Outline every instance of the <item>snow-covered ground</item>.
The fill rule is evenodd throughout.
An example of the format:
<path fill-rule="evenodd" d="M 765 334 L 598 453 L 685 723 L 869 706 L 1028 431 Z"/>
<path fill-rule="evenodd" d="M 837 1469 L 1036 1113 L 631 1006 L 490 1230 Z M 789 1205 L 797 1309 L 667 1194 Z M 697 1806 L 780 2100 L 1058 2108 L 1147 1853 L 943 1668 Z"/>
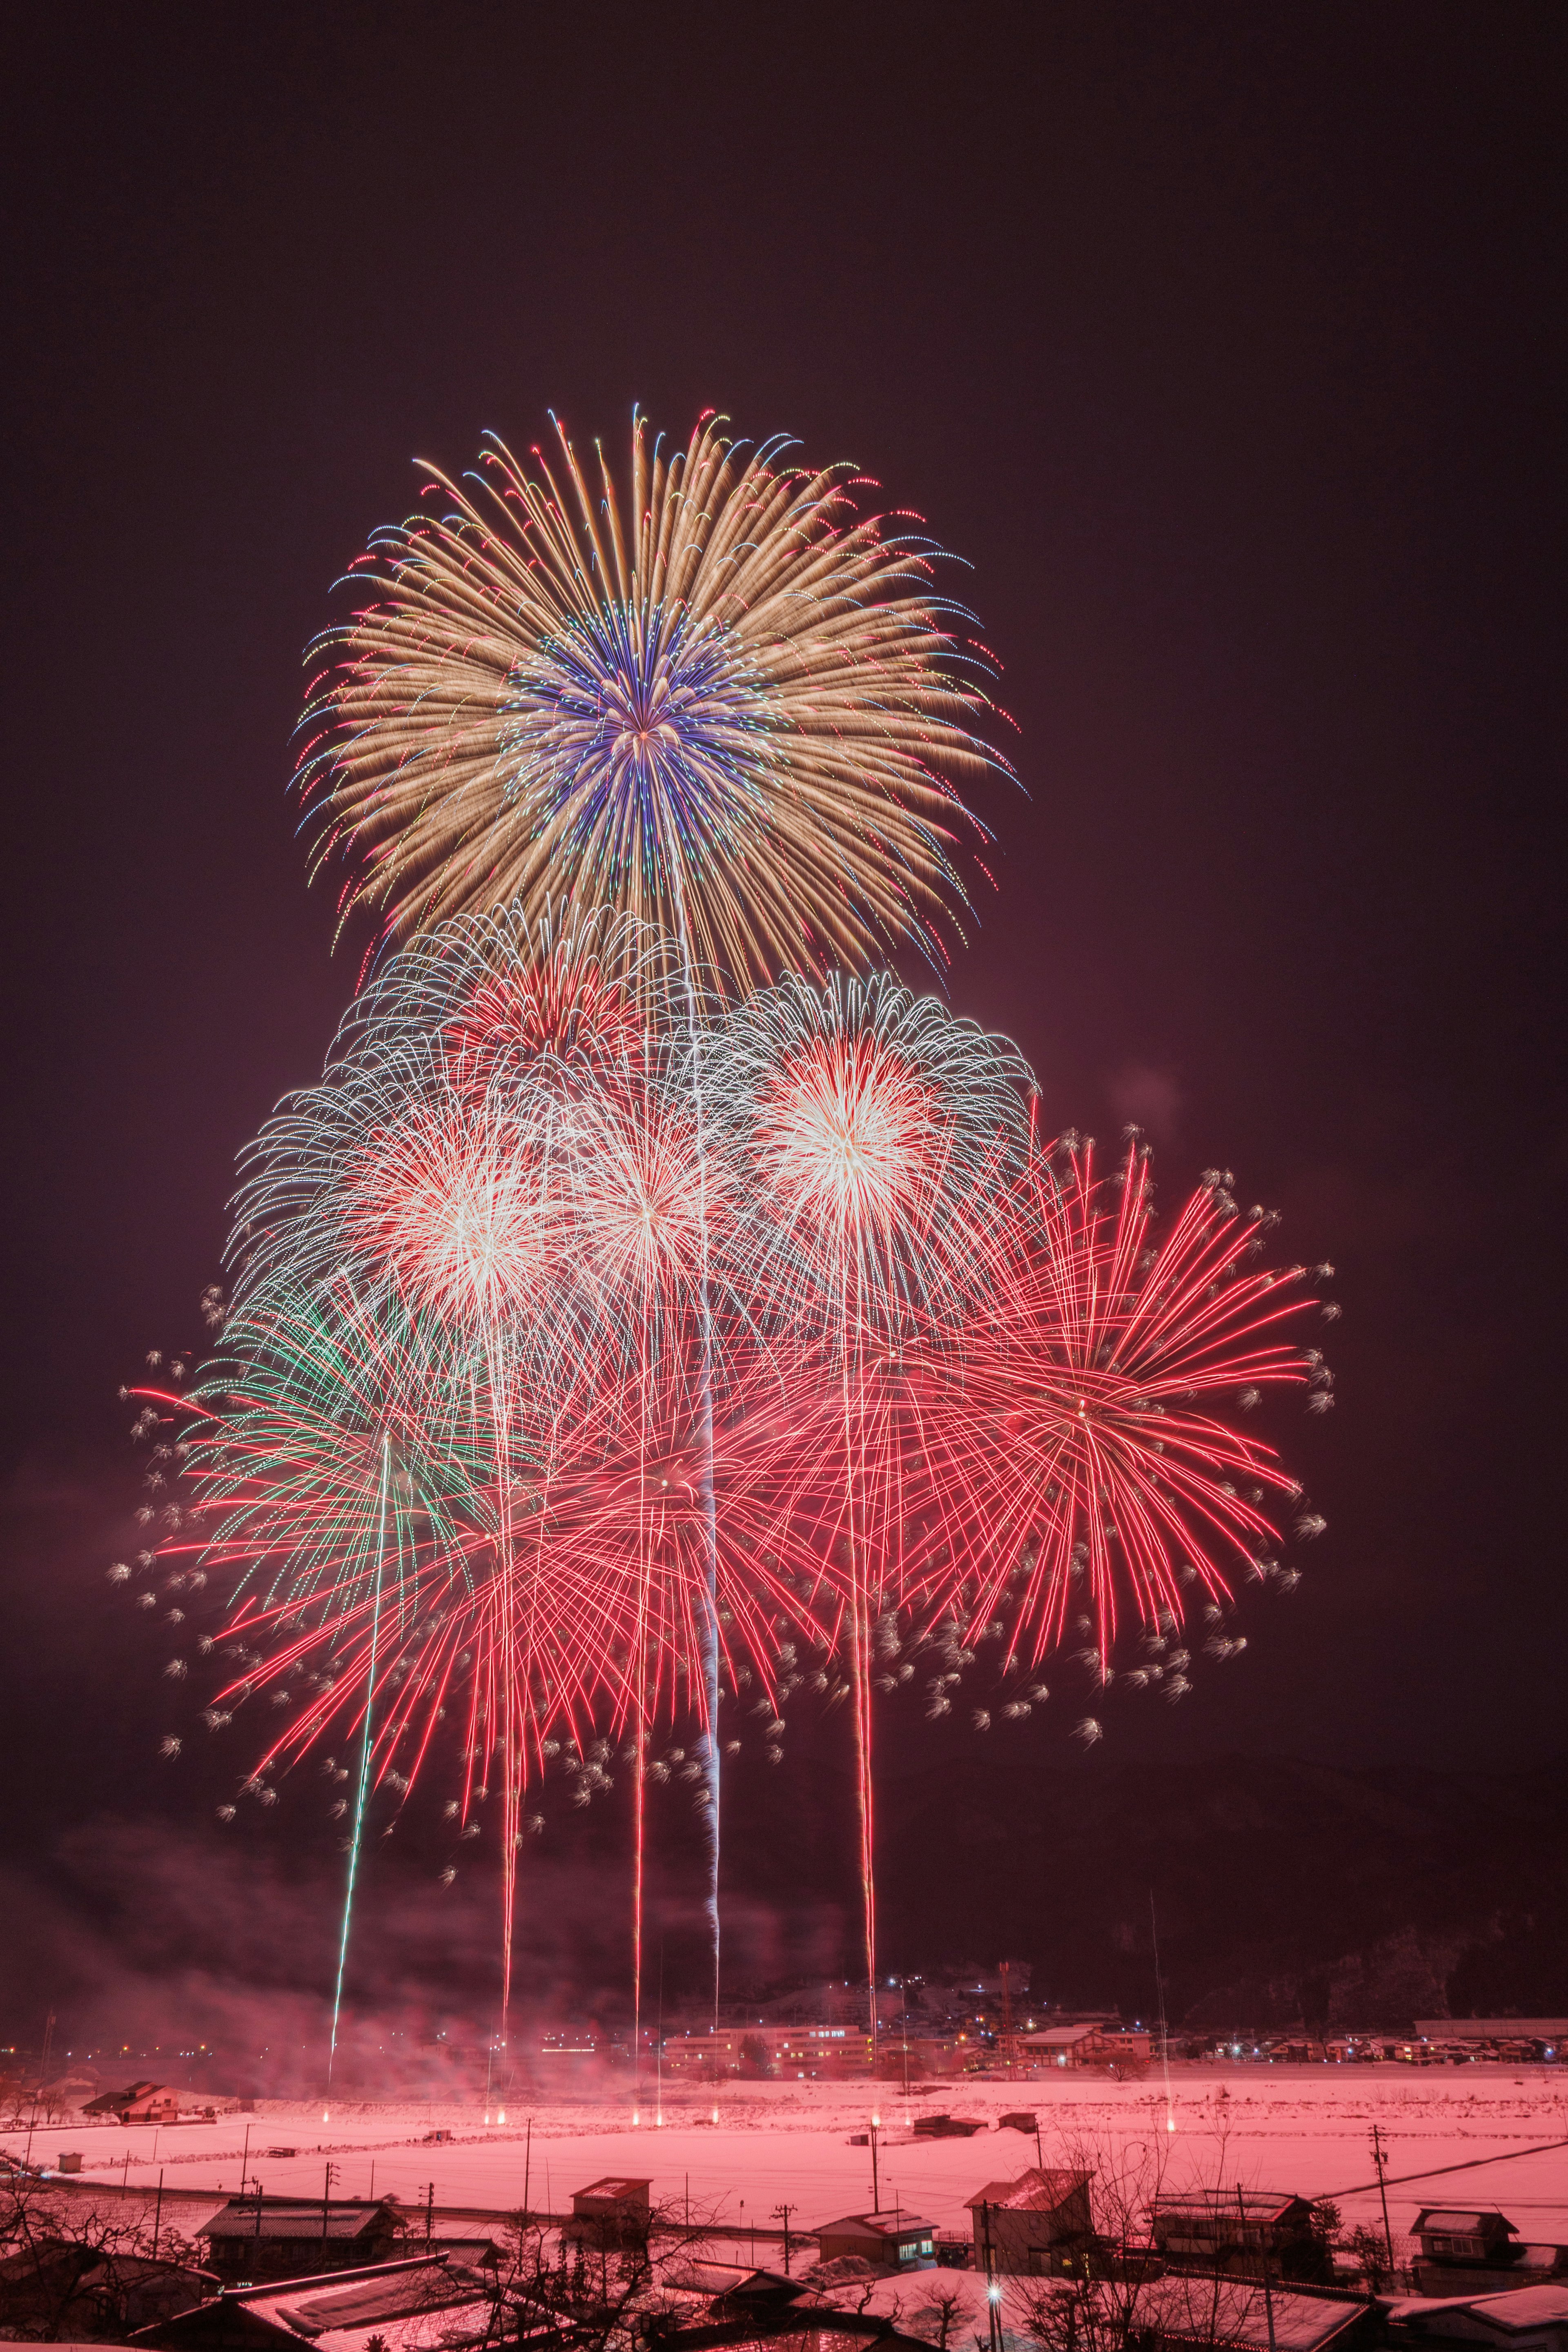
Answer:
<path fill-rule="evenodd" d="M 573 2191 L 605 2173 L 649 2174 L 656 2201 L 721 2218 L 729 2229 L 776 2226 L 775 2208 L 789 2203 L 793 2227 L 806 2228 L 871 2205 L 870 2150 L 847 2144 L 879 2116 L 880 2203 L 967 2231 L 964 2200 L 988 2180 L 1012 2176 L 1036 2161 L 1035 2137 L 995 2127 L 999 2115 L 1022 2108 L 1037 2114 L 1045 2162 L 1064 2161 L 1081 2139 L 1165 2145 L 1167 2186 L 1232 2183 L 1337 2197 L 1348 2221 L 1379 2216 L 1370 2130 L 1380 2126 L 1388 2159 L 1390 2222 L 1406 2234 L 1420 2205 L 1441 2200 L 1500 2206 L 1527 2239 L 1568 2241 L 1568 2145 L 1528 2154 L 1533 2144 L 1568 2140 L 1568 2079 L 1561 2070 L 1478 2066 L 1449 2070 L 1183 2066 L 1173 2070 L 1170 2122 L 1161 2077 L 1118 2084 L 1098 2075 L 1037 2082 L 943 2081 L 907 2105 L 896 2084 L 731 2084 L 714 2093 L 686 2086 L 664 2097 L 662 2124 L 648 2084 L 634 2126 L 630 2095 L 526 2100 L 487 2128 L 480 2109 L 453 2103 L 384 2105 L 262 2102 L 259 2113 L 180 2127 L 48 2126 L 33 2134 L 34 2163 L 79 2149 L 86 2180 L 152 2187 L 162 2171 L 167 2189 L 236 2192 L 248 2137 L 248 2175 L 269 2193 L 321 2194 L 327 2161 L 338 2167 L 332 2193 L 424 2200 L 433 2181 L 437 2207 L 517 2208 L 563 2209 Z M 922 2109 L 984 2117 L 990 2127 L 971 2140 L 911 2141 L 907 2123 Z M 26 2132 L 0 2133 L 0 2147 L 20 2156 Z M 437 2128 L 457 2136 L 442 2146 L 423 2143 Z M 1474 2168 L 1412 2180 L 1458 2164 Z"/>

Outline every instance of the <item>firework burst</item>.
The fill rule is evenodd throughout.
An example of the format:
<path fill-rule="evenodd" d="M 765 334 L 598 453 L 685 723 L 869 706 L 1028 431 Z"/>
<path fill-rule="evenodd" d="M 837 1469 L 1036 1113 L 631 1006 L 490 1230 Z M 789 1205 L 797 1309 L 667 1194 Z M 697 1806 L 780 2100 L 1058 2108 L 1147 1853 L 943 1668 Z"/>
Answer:
<path fill-rule="evenodd" d="M 1072 1138 L 1034 1151 L 1005 1223 L 985 1309 L 971 1325 L 961 1357 L 932 1355 L 952 1392 L 940 1411 L 942 1474 L 925 1507 L 926 1593 L 966 1633 L 1000 1625 L 1007 1666 L 1028 1671 L 1076 1633 L 1098 1681 L 1108 1684 L 1126 1612 L 1154 1645 L 1178 1633 L 1194 1589 L 1209 1605 L 1226 1603 L 1237 1574 L 1270 1574 L 1282 1512 L 1300 1493 L 1271 1446 L 1235 1425 L 1271 1389 L 1321 1389 L 1329 1377 L 1299 1337 L 1309 1268 L 1270 1269 L 1260 1261 L 1266 1213 L 1243 1213 L 1217 1172 L 1194 1191 L 1162 1234 L 1156 1229 L 1150 1154 L 1134 1138 L 1111 1172 L 1098 1174 L 1092 1144 Z M 1135 1671 L 1178 1696 L 1187 1688 L 1184 1652 L 1175 1665 L 1152 1657 Z"/>
<path fill-rule="evenodd" d="M 879 947 L 913 937 L 940 953 L 939 918 L 964 898 L 954 859 L 960 835 L 979 836 L 955 785 L 1007 765 L 978 735 L 990 661 L 963 636 L 970 616 L 932 587 L 939 550 L 903 516 L 858 516 L 852 468 L 795 466 L 779 440 L 745 453 L 710 415 L 673 452 L 634 419 L 627 485 L 617 487 L 600 452 L 593 483 L 561 431 L 555 467 L 535 448 L 531 467 L 493 441 L 466 489 L 427 468 L 448 507 L 379 534 L 357 575 L 374 597 L 322 642 L 331 659 L 311 689 L 300 781 L 322 816 L 324 847 L 351 854 L 361 871 L 349 894 L 374 907 L 399 938 L 461 911 L 517 905 L 533 918 L 550 902 L 616 907 L 682 940 L 691 958 L 742 984 L 795 961 L 866 963 Z"/>
<path fill-rule="evenodd" d="M 794 975 L 732 1011 L 712 1060 L 715 1127 L 737 1207 L 721 1239 L 741 1254 L 732 1285 L 764 1318 L 795 1393 L 817 1399 L 826 1428 L 789 1463 L 796 1515 L 842 1579 L 841 1618 L 854 1699 L 867 1982 L 876 1979 L 871 1696 L 873 1626 L 900 1604 L 898 1542 L 889 1536 L 901 1519 L 905 1455 L 921 1436 L 907 1371 L 912 1329 L 956 1332 L 994 1258 L 995 1212 L 1025 1155 L 1026 1069 L 1014 1049 L 883 975 L 816 984 Z"/>

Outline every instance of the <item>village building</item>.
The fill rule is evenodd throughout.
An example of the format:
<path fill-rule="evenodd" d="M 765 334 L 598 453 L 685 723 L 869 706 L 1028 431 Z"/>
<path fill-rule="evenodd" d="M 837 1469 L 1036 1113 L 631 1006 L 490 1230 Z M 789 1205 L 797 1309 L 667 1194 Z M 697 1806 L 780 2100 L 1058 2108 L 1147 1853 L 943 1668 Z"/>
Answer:
<path fill-rule="evenodd" d="M 1490 2347 L 1496 2352 L 1568 2352 L 1568 2280 L 1469 2296 L 1394 2299 L 1385 2305 L 1388 2342 L 1395 2352 L 1471 2352 L 1478 2347 Z"/>
<path fill-rule="evenodd" d="M 1238 2189 L 1234 2191 L 1209 2189 L 1162 2193 L 1150 2205 L 1150 2231 L 1156 2251 L 1168 2263 L 1283 2280 L 1328 2282 L 1331 2275 L 1331 2255 L 1323 2236 L 1314 2230 L 1310 2201 L 1292 2193 Z"/>
<path fill-rule="evenodd" d="M 0 2260 L 0 2336 L 122 2340 L 127 2331 L 194 2306 L 218 2290 L 215 2275 L 175 2262 L 49 2236 L 46 2226 L 33 2229 Z"/>
<path fill-rule="evenodd" d="M 294 2200 L 254 2196 L 232 2199 L 197 2231 L 209 2248 L 207 2266 L 227 2285 L 300 2278 L 341 2269 L 356 2269 L 390 2261 L 405 2223 L 391 2196 L 372 2203 L 366 2200 Z"/>
<path fill-rule="evenodd" d="M 1415 2021 L 1415 2035 L 1432 2051 L 1460 2059 L 1561 2062 L 1568 2052 L 1568 2017 L 1480 2017 Z"/>
<path fill-rule="evenodd" d="M 1034 2067 L 1100 2067 L 1124 2063 L 1146 2064 L 1152 2053 L 1152 2037 L 1147 2031 L 1102 2021 L 1083 2022 L 1001 2035 L 996 2047 L 1008 2064 Z"/>
<path fill-rule="evenodd" d="M 965 2201 L 973 2218 L 975 2266 L 995 2275 L 1035 2275 L 1069 2273 L 1080 2264 L 1094 2235 L 1088 2172 L 1032 2168 L 1015 2179 L 990 2181 Z"/>
<path fill-rule="evenodd" d="M 1551 2243 L 1531 2243 L 1520 2240 L 1516 2226 L 1496 2209 L 1423 2208 L 1413 2228 L 1422 2251 L 1415 2267 L 1416 2284 L 1425 2296 L 1472 2295 L 1522 2287 L 1568 2276 L 1568 2249 Z"/>
<path fill-rule="evenodd" d="M 161 2352 L 271 2352 L 312 2344 L 321 2352 L 364 2352 L 369 2330 L 381 2337 L 390 2352 L 434 2352 L 435 2347 L 481 2341 L 495 2330 L 494 2281 L 443 2252 L 341 2273 L 319 2273 L 244 2288 L 229 2288 L 195 2307 L 136 2332 L 129 2340 Z"/>
<path fill-rule="evenodd" d="M 704 2080 L 763 2072 L 786 2078 L 837 2080 L 868 2075 L 872 2070 L 873 2046 L 868 2032 L 839 2024 L 819 2022 L 806 2025 L 761 2024 L 693 2028 L 664 2038 L 658 2062 L 665 2081 Z M 878 2053 L 884 2060 L 889 2043 Z"/>
<path fill-rule="evenodd" d="M 124 2124 L 158 2124 L 175 2121 L 180 2112 L 178 2095 L 171 2089 L 150 2081 L 133 2083 L 125 2089 L 104 2094 L 91 2100 L 82 2110 L 84 2115 L 113 2116 Z"/>
<path fill-rule="evenodd" d="M 607 2175 L 573 2194 L 573 2218 L 563 2224 L 562 2234 L 584 2245 L 602 2249 L 627 2249 L 646 2247 L 651 2225 L 650 2179 Z"/>
<path fill-rule="evenodd" d="M 826 2263 L 849 2257 L 858 2258 L 875 2268 L 906 2270 L 934 2262 L 934 2224 L 898 2210 L 875 2210 L 850 2215 L 822 2226 L 816 2231 L 821 2262 Z"/>
<path fill-rule="evenodd" d="M 1332 2293 L 1317 2294 L 1226 2278 L 1169 2274 L 1142 2283 L 1138 2291 L 1128 2335 L 1149 2352 L 1188 2352 L 1188 2347 L 1232 2347 L 1234 2352 L 1369 2352 L 1381 2342 L 1382 2326 L 1379 2308 L 1364 2298 Z"/>

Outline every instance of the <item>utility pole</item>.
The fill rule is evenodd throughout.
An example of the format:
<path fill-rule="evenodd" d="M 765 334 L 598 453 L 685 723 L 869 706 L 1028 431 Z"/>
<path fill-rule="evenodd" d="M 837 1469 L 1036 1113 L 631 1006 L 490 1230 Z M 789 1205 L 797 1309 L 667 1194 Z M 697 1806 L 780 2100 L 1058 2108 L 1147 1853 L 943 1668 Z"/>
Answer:
<path fill-rule="evenodd" d="M 990 2352 L 1003 2352 L 1000 2313 L 1001 2289 L 995 2275 L 990 2222 L 991 2206 L 988 2201 L 982 2206 L 984 2266 L 985 2273 Z"/>
<path fill-rule="evenodd" d="M 244 2143 L 242 2154 L 242 2166 L 239 2188 L 240 2198 L 244 2197 L 247 2168 L 248 2148 L 248 2141 L 250 2135 L 251 2126 L 247 2123 L 245 2128 Z"/>
<path fill-rule="evenodd" d="M 781 2219 L 783 2225 L 784 2245 L 784 2266 L 786 2278 L 790 2275 L 791 2247 L 789 2223 L 792 2213 L 798 2208 L 786 2202 L 773 2209 L 773 2218 Z"/>
<path fill-rule="evenodd" d="M 1259 2252 L 1265 2307 L 1268 2352 L 1276 2352 L 1276 2340 L 1269 2274 L 1268 2248 L 1265 2240 L 1266 2222 L 1259 2218 Z M 1246 2233 L 1246 2207 L 1243 2189 L 1238 2180 L 1237 2188 L 1237 2206 L 1242 2226 L 1243 2245 Z"/>
<path fill-rule="evenodd" d="M 1378 2181 L 1384 2230 L 1390 2284 L 1394 2283 L 1394 2261 L 1386 2197 L 1385 2168 L 1388 2158 L 1383 2148 L 1381 2128 L 1373 2124 L 1371 2134 L 1372 2147 Z"/>
<path fill-rule="evenodd" d="M 1169 2036 L 1164 1990 L 1159 1953 L 1154 1894 L 1151 1888 L 1150 1900 L 1152 1944 L 1158 2010 L 1158 2020 L 1163 2074 L 1167 2135 L 1175 2132 L 1170 2071 Z"/>
<path fill-rule="evenodd" d="M 873 2122 L 869 2127 L 869 2140 L 871 2158 L 873 2195 L 873 2211 L 879 2211 L 879 2158 L 878 2141 L 879 2137 L 878 2126 Z"/>
<path fill-rule="evenodd" d="M 531 2114 L 527 2118 L 525 2138 L 525 2172 L 523 2206 L 524 2226 L 527 2227 L 531 2170 Z"/>
<path fill-rule="evenodd" d="M 152 2252 L 152 2259 L 156 2262 L 161 2225 L 161 2209 L 163 2186 L 163 2171 L 161 2168 L 159 2174 L 155 2207 L 155 2214 Z"/>
<path fill-rule="evenodd" d="M 322 2209 L 321 2238 L 324 2243 L 328 2234 L 330 2202 L 331 2184 L 340 2168 L 330 2159 L 325 2166 Z"/>
<path fill-rule="evenodd" d="M 433 2179 L 427 2185 L 426 2206 L 426 2245 L 428 2250 L 433 2239 L 433 2223 L 435 2184 Z"/>

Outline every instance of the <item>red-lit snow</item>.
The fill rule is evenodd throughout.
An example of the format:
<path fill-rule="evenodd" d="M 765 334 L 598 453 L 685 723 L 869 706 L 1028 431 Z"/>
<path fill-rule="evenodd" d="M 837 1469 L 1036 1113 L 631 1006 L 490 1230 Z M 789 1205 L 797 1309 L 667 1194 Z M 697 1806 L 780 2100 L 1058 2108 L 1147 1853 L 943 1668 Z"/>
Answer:
<path fill-rule="evenodd" d="M 1171 2135 L 1159 2073 L 1135 2084 L 1105 2079 L 938 2082 L 907 2105 L 896 2084 L 755 2083 L 666 2094 L 660 2127 L 649 2085 L 635 2128 L 629 2084 L 597 2095 L 534 2095 L 487 2128 L 475 2105 L 334 2101 L 325 2121 L 321 2104 L 271 2102 L 205 2127 L 48 2126 L 33 2134 L 33 2161 L 49 2163 L 60 2148 L 81 2151 L 84 2180 L 153 2187 L 162 2170 L 167 2190 L 235 2193 L 248 2126 L 250 2179 L 269 2193 L 319 2194 L 329 2158 L 339 2168 L 332 2193 L 424 2201 L 433 2180 L 437 2206 L 512 2210 L 522 2201 L 526 2164 L 531 2207 L 563 2210 L 574 2190 L 607 2173 L 651 2175 L 655 2203 L 678 2205 L 689 2195 L 694 2214 L 721 2216 L 729 2231 L 776 2225 L 773 2209 L 789 2202 L 793 2226 L 805 2229 L 871 2205 L 870 2149 L 847 2144 L 880 2116 L 879 2200 L 968 2234 L 964 2200 L 982 2184 L 1037 2162 L 1035 2137 L 995 2127 L 997 2116 L 1024 2105 L 1038 2115 L 1045 2163 L 1067 2161 L 1076 2136 L 1166 2142 L 1166 2187 L 1226 2183 L 1338 2197 L 1348 2221 L 1379 2218 L 1369 2132 L 1375 2122 L 1385 2137 L 1392 2228 L 1406 2234 L 1419 2207 L 1446 2199 L 1500 2206 L 1526 2239 L 1568 2241 L 1568 2147 L 1525 2154 L 1534 2142 L 1568 2141 L 1568 2081 L 1559 2070 L 1484 2066 L 1431 2070 L 1183 2066 L 1173 2071 Z M 994 2126 L 973 2140 L 911 2141 L 907 2127 L 915 2114 L 954 2105 Z M 0 2134 L 0 2147 L 20 2156 L 26 2133 Z M 1477 2168 L 1432 2179 L 1436 2168 L 1479 2159 Z M 452 2141 L 423 2146 L 424 2133 L 449 2129 Z M 277 2144 L 295 2148 L 293 2158 L 267 2156 Z"/>

